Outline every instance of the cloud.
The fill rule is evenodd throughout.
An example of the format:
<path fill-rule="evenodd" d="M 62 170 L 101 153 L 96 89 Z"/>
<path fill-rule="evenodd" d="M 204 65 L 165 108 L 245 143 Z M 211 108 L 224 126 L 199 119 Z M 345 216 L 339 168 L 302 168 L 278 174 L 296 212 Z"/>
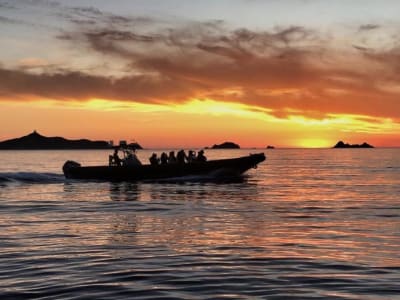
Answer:
<path fill-rule="evenodd" d="M 48 62 L 42 59 L 33 57 L 28 57 L 30 58 L 25 58 L 20 60 L 18 63 L 19 68 L 22 69 L 29 69 L 44 68 L 48 66 L 49 66 Z"/>
<path fill-rule="evenodd" d="M 115 78 L 91 75 L 79 72 L 42 73 L 30 73 L 23 70 L 8 70 L 4 68 L 0 68 L 0 97 L 4 100 L 15 97 L 20 99 L 39 98 L 43 98 L 68 101 L 69 100 L 89 100 L 93 98 L 100 98 L 120 100 L 128 100 L 138 102 L 152 102 L 156 103 L 169 101 L 172 98 L 186 97 L 188 87 L 165 79 L 152 78 L 148 76 L 133 76 L 116 79 Z"/>
<path fill-rule="evenodd" d="M 370 48 L 357 45 L 353 45 L 353 48 L 362 52 L 368 51 L 372 50 Z"/>
<path fill-rule="evenodd" d="M 2 16 L 0 16 L 0 23 L 16 24 L 19 24 L 20 22 L 14 19 Z"/>
<path fill-rule="evenodd" d="M 0 70 L 0 92 L 3 98 L 26 95 L 64 100 L 87 100 L 91 98 L 112 99 L 148 103 L 181 103 L 193 98 L 243 103 L 268 112 L 279 118 L 287 118 L 294 115 L 301 115 L 318 119 L 339 113 L 394 118 L 400 118 L 399 93 L 394 85 L 400 81 L 400 52 L 396 47 L 389 50 L 371 49 L 351 44 L 347 49 L 338 49 L 328 36 L 301 26 L 278 27 L 266 30 L 251 30 L 247 28 L 232 28 L 220 20 L 204 22 L 170 21 L 140 17 L 118 16 L 90 7 L 63 9 L 63 16 L 72 26 L 57 34 L 57 39 L 81 50 L 82 55 L 100 55 L 109 61 L 122 60 L 124 64 L 124 75 L 116 76 L 109 74 L 97 75 L 66 68 L 62 70 L 52 65 L 39 72 L 32 73 L 32 67 L 13 70 L 4 68 Z M 380 26 L 366 23 L 358 28 L 364 35 Z"/>
<path fill-rule="evenodd" d="M 3 2 L 4 1 L 0 1 L 0 8 L 3 9 L 15 9 L 15 6 L 9 3 L 9 1 Z"/>
<path fill-rule="evenodd" d="M 375 24 L 364 24 L 359 27 L 359 31 L 369 31 L 377 29 L 378 29 L 382 26 Z"/>

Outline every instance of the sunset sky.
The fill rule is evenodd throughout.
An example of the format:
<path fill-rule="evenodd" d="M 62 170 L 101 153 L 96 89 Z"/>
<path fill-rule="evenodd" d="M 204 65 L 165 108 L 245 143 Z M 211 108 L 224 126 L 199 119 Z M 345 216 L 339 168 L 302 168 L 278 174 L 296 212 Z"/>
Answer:
<path fill-rule="evenodd" d="M 121 0 L 117 1 L 99 0 L 32 0 L 0 1 L 0 140 L 26 135 L 35 129 L 46 136 L 61 136 L 72 139 L 83 138 L 109 140 L 135 140 L 146 147 L 203 147 L 229 140 L 239 143 L 243 147 L 331 147 L 339 140 L 354 143 L 366 142 L 381 147 L 400 146 L 400 1 L 348 0 L 327 1 L 323 0 Z"/>

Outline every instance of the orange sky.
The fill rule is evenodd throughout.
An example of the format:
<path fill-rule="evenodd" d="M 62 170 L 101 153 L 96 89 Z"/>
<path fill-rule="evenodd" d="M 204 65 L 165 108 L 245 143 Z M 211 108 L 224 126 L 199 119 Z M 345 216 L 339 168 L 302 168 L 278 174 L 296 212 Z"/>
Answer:
<path fill-rule="evenodd" d="M 400 23 L 390 19 L 390 13 L 375 8 L 374 15 L 350 16 L 340 6 L 327 8 L 332 16 L 328 23 L 321 18 L 311 23 L 304 17 L 293 18 L 293 23 L 269 23 L 257 18 L 258 1 L 243 7 L 245 1 L 233 1 L 232 13 L 224 15 L 221 6 L 221 19 L 205 18 L 207 3 L 198 8 L 200 14 L 188 16 L 186 11 L 176 12 L 174 19 L 163 9 L 156 14 L 151 6 L 146 12 L 144 1 L 142 11 L 128 0 L 120 3 L 127 6 L 119 11 L 99 0 L 99 7 L 87 6 L 86 1 L 79 1 L 81 5 L 71 6 L 65 1 L 31 3 L 23 1 L 15 5 L 0 1 L 0 43 L 10 45 L 0 55 L 0 140 L 26 135 L 35 129 L 44 135 L 110 140 L 135 140 L 147 147 L 205 147 L 228 140 L 239 143 L 243 147 L 264 147 L 271 144 L 280 147 L 331 147 L 340 139 L 351 143 L 368 142 L 376 146 L 400 146 L 400 71 L 400 38 L 397 33 Z M 269 9 L 289 8 L 281 17 L 290 17 L 291 5 L 300 5 L 301 1 L 283 1 L 282 7 L 273 6 Z M 235 19 L 233 14 L 250 9 L 249 5 L 254 6 L 254 18 Z M 326 7 L 317 4 L 308 7 L 298 6 L 299 16 L 307 15 L 309 9 L 325 11 Z"/>

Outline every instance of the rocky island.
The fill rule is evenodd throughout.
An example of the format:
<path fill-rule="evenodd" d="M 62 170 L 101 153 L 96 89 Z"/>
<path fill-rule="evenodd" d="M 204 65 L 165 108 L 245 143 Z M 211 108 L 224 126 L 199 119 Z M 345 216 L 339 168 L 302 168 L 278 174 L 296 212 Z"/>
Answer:
<path fill-rule="evenodd" d="M 109 149 L 113 147 L 108 142 L 104 141 L 91 141 L 87 139 L 71 140 L 66 139 L 62 137 L 47 137 L 42 135 L 35 131 L 25 136 L 4 141 L 0 143 L 0 150 L 45 150 L 52 149 L 50 150 L 63 149 Z"/>
<path fill-rule="evenodd" d="M 225 142 L 221 144 L 215 144 L 210 148 L 213 149 L 240 149 L 240 146 L 239 145 L 232 142 Z"/>
<path fill-rule="evenodd" d="M 374 148 L 373 146 L 365 142 L 362 144 L 352 144 L 344 143 L 343 141 L 339 141 L 333 148 Z"/>

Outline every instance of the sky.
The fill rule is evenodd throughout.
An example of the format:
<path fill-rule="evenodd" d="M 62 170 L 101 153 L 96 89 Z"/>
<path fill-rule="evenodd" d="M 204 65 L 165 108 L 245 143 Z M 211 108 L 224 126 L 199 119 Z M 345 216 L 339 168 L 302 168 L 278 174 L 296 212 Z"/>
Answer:
<path fill-rule="evenodd" d="M 94 0 L 30 0 L 0 1 L 0 140 L 23 136 L 35 130 L 46 136 L 61 136 L 72 139 L 87 138 L 95 140 L 136 141 L 146 148 L 203 147 L 231 140 L 245 147 L 330 147 L 340 140 L 351 143 L 367 142 L 378 147 L 400 147 L 400 20 L 398 16 L 400 1 L 340 0 L 333 1 L 315 0 L 122 0 L 118 1 Z"/>

